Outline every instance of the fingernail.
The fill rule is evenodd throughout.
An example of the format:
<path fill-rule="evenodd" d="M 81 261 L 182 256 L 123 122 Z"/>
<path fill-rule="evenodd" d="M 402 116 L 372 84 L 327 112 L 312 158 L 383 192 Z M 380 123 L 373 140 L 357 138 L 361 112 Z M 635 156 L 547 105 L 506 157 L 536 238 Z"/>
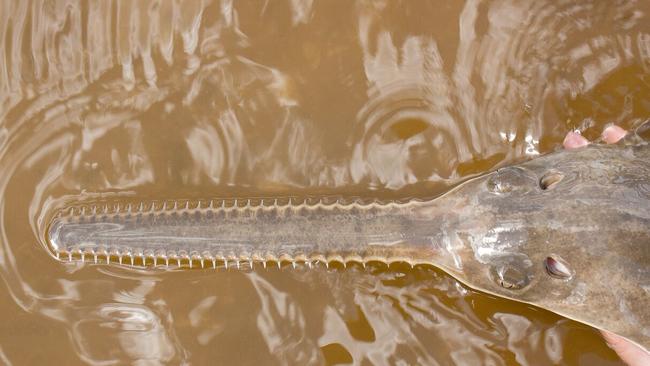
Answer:
<path fill-rule="evenodd" d="M 600 334 L 601 333 L 606 344 L 609 348 L 614 349 L 615 347 L 616 336 L 612 333 L 604 330 L 600 330 Z"/>
<path fill-rule="evenodd" d="M 578 133 L 574 131 L 570 131 L 566 136 L 563 142 L 563 146 L 567 149 L 574 149 L 586 146 L 589 144 L 589 141 L 584 137 Z"/>
<path fill-rule="evenodd" d="M 609 144 L 615 143 L 622 139 L 627 133 L 627 131 L 616 125 L 610 125 L 604 129 L 602 133 L 602 137 L 605 142 Z"/>

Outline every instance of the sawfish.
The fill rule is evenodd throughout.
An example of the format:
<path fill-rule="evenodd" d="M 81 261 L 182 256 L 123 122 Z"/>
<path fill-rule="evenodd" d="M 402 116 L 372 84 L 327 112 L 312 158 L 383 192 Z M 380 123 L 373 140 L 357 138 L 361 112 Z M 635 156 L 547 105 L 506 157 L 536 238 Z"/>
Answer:
<path fill-rule="evenodd" d="M 325 263 L 405 262 L 413 265 L 424 264 L 437 266 L 471 288 L 546 309 L 568 318 L 621 335 L 650 350 L 650 144 L 632 132 L 628 138 L 614 145 L 594 144 L 578 149 L 556 151 L 519 164 L 504 167 L 468 180 L 435 199 L 403 202 L 282 202 L 275 199 L 142 202 L 115 202 L 73 205 L 51 216 L 45 240 L 53 256 L 63 261 L 82 261 L 113 265 L 193 268 L 286 265 Z"/>

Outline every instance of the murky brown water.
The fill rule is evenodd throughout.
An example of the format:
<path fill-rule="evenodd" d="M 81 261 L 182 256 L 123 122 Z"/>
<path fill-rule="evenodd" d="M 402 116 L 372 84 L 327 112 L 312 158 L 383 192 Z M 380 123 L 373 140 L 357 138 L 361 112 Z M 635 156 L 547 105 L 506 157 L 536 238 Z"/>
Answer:
<path fill-rule="evenodd" d="M 290 270 L 153 272 L 89 265 L 59 263 L 49 256 L 42 243 L 43 215 L 74 198 L 129 196 L 148 198 L 332 196 L 391 199 L 435 196 L 463 178 L 558 148 L 564 134 L 575 127 L 593 139 L 607 122 L 629 127 L 650 116 L 650 3 L 646 1 L 298 1 L 185 2 L 159 1 L 2 1 L 0 7 L 0 273 L 4 281 L 1 292 L 0 361 L 17 364 L 68 363 L 113 364 L 131 363 L 314 364 L 619 364 L 618 359 L 593 329 L 540 310 L 473 291 L 433 268 L 378 268 L 339 270 Z"/>

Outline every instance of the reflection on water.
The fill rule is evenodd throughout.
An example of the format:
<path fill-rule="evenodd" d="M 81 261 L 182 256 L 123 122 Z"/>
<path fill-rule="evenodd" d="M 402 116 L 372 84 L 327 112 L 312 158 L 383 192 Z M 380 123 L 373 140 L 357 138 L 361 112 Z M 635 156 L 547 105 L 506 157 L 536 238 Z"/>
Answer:
<path fill-rule="evenodd" d="M 476 1 L 456 2 L 366 1 L 178 2 L 166 1 L 4 1 L 0 1 L 0 270 L 5 286 L 0 308 L 6 313 L 0 333 L 0 359 L 8 363 L 79 362 L 107 364 L 141 361 L 158 362 L 300 364 L 346 363 L 365 364 L 570 364 L 617 363 L 616 358 L 594 330 L 537 309 L 474 292 L 434 269 L 378 268 L 341 270 L 226 272 L 148 272 L 55 262 L 42 247 L 44 218 L 50 210 L 76 197 L 135 195 L 148 198 L 338 195 L 388 199 L 433 196 L 466 177 L 554 149 L 570 128 L 593 137 L 610 121 L 629 128 L 650 115 L 650 4 L 643 1 Z"/>

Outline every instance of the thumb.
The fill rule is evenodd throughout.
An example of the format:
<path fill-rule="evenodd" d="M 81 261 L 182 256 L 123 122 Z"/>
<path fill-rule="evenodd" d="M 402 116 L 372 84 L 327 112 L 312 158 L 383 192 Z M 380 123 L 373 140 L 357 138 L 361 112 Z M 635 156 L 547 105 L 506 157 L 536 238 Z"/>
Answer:
<path fill-rule="evenodd" d="M 609 347 L 613 349 L 624 362 L 630 366 L 644 366 L 650 365 L 650 353 L 628 340 L 622 337 L 607 331 L 601 330 L 601 332 Z"/>

